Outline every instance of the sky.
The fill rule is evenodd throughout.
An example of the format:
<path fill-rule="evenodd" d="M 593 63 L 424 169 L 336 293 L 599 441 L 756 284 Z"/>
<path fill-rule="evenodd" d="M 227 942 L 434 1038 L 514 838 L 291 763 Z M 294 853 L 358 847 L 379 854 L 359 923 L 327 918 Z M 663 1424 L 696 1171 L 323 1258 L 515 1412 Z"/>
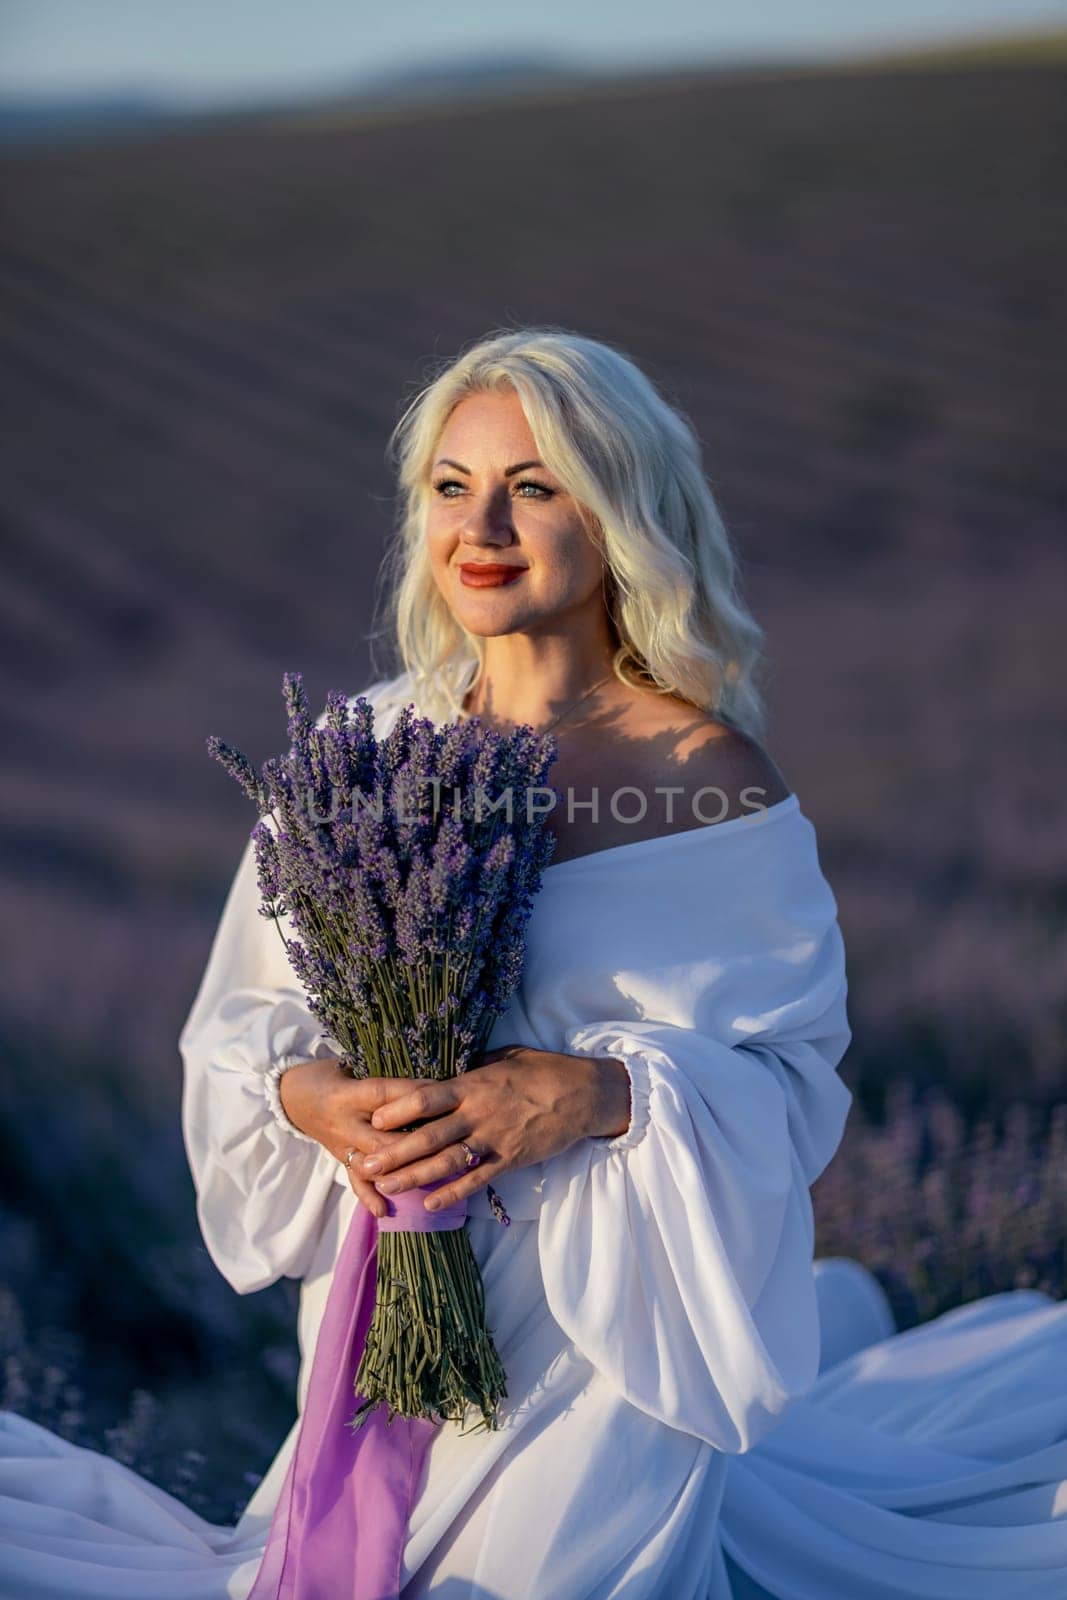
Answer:
<path fill-rule="evenodd" d="M 764 57 L 796 59 L 957 37 L 971 37 L 1067 21 L 1067 1 L 1032 5 L 1023 0 L 829 0 L 767 0 L 750 12 L 733 0 L 613 0 L 538 0 L 536 5 L 506 7 L 497 0 L 399 0 L 391 7 L 351 0 L 0 0 L 0 97 L 43 92 L 87 95 L 112 90 L 157 92 L 191 106 L 300 95 L 351 83 L 380 71 L 490 52 L 560 56 L 574 65 L 605 67 L 689 65 Z"/>

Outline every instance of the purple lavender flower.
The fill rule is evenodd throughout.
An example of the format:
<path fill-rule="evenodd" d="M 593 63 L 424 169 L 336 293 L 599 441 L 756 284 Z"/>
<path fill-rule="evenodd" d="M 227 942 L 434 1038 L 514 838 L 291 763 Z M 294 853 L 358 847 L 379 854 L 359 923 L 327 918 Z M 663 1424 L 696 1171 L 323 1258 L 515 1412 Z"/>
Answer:
<path fill-rule="evenodd" d="M 215 736 L 209 736 L 207 743 L 209 753 L 223 764 L 240 785 L 246 794 L 258 807 L 264 799 L 262 786 L 251 764 L 242 753 Z"/>

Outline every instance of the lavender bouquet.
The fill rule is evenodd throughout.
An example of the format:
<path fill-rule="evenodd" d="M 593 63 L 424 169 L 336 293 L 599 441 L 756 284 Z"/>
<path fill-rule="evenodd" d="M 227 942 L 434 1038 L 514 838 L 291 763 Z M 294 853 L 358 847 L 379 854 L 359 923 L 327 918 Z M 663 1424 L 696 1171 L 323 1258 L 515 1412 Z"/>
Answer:
<path fill-rule="evenodd" d="M 260 819 L 252 831 L 264 917 L 274 920 L 312 1012 L 343 1050 L 342 1065 L 354 1076 L 449 1077 L 469 1069 L 516 990 L 523 962 L 526 923 L 555 841 L 529 796 L 554 793 L 544 781 L 558 750 L 554 739 L 524 726 L 505 736 L 473 719 L 440 728 L 405 705 L 387 738 L 376 740 L 370 702 L 331 690 L 320 725 L 309 714 L 300 673 L 282 679 L 291 749 L 255 770 L 242 754 L 212 735 L 207 746 L 256 804 Z M 465 1227 L 446 1232 L 379 1232 L 376 1303 L 354 1389 L 365 1398 L 351 1425 L 358 1427 L 379 1403 L 393 1416 L 463 1421 L 470 1406 L 481 1414 L 480 1427 L 495 1428 L 506 1378 L 485 1318 L 484 1287 Z M 287 939 L 279 919 L 286 915 L 298 937 Z M 507 1221 L 498 1197 L 488 1190 L 496 1216 Z"/>

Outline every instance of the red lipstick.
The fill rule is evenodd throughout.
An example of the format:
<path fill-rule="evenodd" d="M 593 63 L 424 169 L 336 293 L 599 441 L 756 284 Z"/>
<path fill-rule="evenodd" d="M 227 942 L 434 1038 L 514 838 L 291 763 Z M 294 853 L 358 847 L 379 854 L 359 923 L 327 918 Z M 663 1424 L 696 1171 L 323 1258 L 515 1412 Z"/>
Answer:
<path fill-rule="evenodd" d="M 477 562 L 479 563 L 460 564 L 458 568 L 463 586 L 482 588 L 502 586 L 514 582 L 526 568 L 510 564 Z"/>

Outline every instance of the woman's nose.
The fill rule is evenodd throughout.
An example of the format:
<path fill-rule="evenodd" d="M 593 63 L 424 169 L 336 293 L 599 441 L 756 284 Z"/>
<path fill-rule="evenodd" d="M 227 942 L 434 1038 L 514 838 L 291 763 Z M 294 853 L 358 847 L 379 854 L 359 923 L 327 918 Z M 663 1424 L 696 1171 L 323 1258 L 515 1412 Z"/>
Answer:
<path fill-rule="evenodd" d="M 463 538 L 471 544 L 506 544 L 515 538 L 515 532 L 508 500 L 486 496 L 471 504 L 463 531 Z"/>

